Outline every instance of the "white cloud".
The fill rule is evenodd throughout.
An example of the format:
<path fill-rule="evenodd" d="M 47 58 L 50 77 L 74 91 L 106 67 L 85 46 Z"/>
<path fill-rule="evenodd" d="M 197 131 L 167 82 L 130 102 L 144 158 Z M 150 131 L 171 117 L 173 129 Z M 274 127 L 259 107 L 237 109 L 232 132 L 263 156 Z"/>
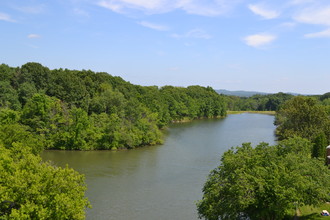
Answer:
<path fill-rule="evenodd" d="M 226 12 L 231 10 L 239 1 L 240 0 L 218 0 L 208 1 L 188 0 L 182 0 L 178 2 L 176 9 L 177 8 L 184 10 L 185 12 L 189 14 L 193 14 L 205 16 L 217 16 L 223 14 L 227 13 Z"/>
<path fill-rule="evenodd" d="M 308 8 L 298 13 L 294 18 L 297 21 L 303 23 L 311 24 L 326 25 L 330 26 L 330 5 L 328 5 L 321 8 L 317 8 L 313 7 L 312 8 Z"/>
<path fill-rule="evenodd" d="M 27 37 L 31 39 L 34 39 L 42 37 L 41 36 L 37 34 L 29 34 Z"/>
<path fill-rule="evenodd" d="M 277 38 L 275 35 L 267 34 L 256 34 L 254 35 L 250 35 L 246 37 L 243 39 L 248 46 L 256 47 L 257 48 L 264 46 L 271 43 L 272 42 Z"/>
<path fill-rule="evenodd" d="M 115 4 L 110 1 L 106 1 L 104 0 L 99 2 L 98 1 L 98 5 L 105 8 L 113 11 L 119 13 L 121 13 L 122 9 L 122 6 L 119 4 Z"/>
<path fill-rule="evenodd" d="M 167 6 L 165 5 L 163 0 L 103 0 L 99 2 L 98 1 L 98 5 L 102 7 L 106 8 L 118 13 L 124 13 L 128 10 L 138 10 L 143 11 L 149 13 L 161 13 L 165 11 L 163 10 L 169 10 Z"/>
<path fill-rule="evenodd" d="M 204 1 L 196 0 L 101 0 L 96 4 L 102 7 L 106 8 L 118 13 L 129 13 L 130 10 L 136 10 L 141 11 L 148 14 L 153 14 L 164 13 L 172 11 L 177 9 L 181 9 L 187 13 L 192 14 L 207 16 L 215 16 L 226 13 L 228 11 L 239 2 L 243 0 L 208 0 Z"/>
<path fill-rule="evenodd" d="M 213 37 L 204 31 L 205 30 L 199 29 L 193 29 L 184 34 L 172 34 L 171 36 L 174 38 L 194 38 L 205 39 L 209 39 Z"/>
<path fill-rule="evenodd" d="M 151 23 L 146 21 L 142 21 L 137 23 L 145 27 L 160 31 L 166 31 L 170 29 L 166 26 L 153 23 Z"/>
<path fill-rule="evenodd" d="M 253 13 L 262 17 L 265 19 L 272 19 L 277 18 L 280 14 L 280 13 L 274 10 L 270 10 L 261 5 L 253 4 L 255 5 L 249 4 L 248 7 Z"/>
<path fill-rule="evenodd" d="M 10 22 L 15 22 L 15 20 L 11 18 L 8 14 L 2 13 L 0 11 L 0 20 Z"/>
<path fill-rule="evenodd" d="M 306 38 L 330 38 L 330 28 L 323 31 L 314 33 L 312 33 L 304 35 Z"/>

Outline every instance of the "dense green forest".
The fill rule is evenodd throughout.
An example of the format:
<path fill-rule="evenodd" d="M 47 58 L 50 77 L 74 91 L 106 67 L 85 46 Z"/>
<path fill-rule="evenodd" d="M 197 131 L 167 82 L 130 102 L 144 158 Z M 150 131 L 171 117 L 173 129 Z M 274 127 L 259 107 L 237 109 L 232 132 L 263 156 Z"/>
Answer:
<path fill-rule="evenodd" d="M 273 94 L 259 95 L 261 94 L 254 95 L 250 97 L 227 96 L 226 97 L 226 102 L 229 110 L 236 111 L 276 111 L 279 109 L 280 105 L 284 103 L 286 101 L 294 97 L 293 95 L 285 93 L 280 92 L 280 93 Z"/>
<path fill-rule="evenodd" d="M 27 63 L 20 67 L 14 68 L 4 64 L 0 65 L 0 120 L 2 121 L 0 131 L 5 147 L 22 136 L 36 139 L 34 147 L 36 151 L 46 149 L 90 150 L 97 149 L 128 149 L 146 145 L 154 145 L 162 142 L 162 128 L 175 121 L 190 120 L 202 118 L 222 117 L 226 115 L 226 105 L 224 97 L 216 93 L 211 87 L 191 86 L 186 88 L 167 86 L 159 88 L 155 86 L 144 86 L 134 85 L 120 78 L 103 72 L 98 73 L 84 70 L 80 71 L 64 69 L 57 69 L 51 70 L 37 63 Z M 17 134 L 13 136 L 8 131 L 19 131 L 25 135 Z"/>
<path fill-rule="evenodd" d="M 197 204 L 199 216 L 206 219 L 235 219 L 244 218 L 260 220 L 273 220 L 286 218 L 291 219 L 301 207 L 308 205 L 317 206 L 330 201 L 330 174 L 329 167 L 326 163 L 326 148 L 330 142 L 330 108 L 329 103 L 330 92 L 320 96 L 309 97 L 301 96 L 292 97 L 280 105 L 275 115 L 276 135 L 280 141 L 276 146 L 270 146 L 266 143 L 261 143 L 254 148 L 249 143 L 245 143 L 240 146 L 229 150 L 222 155 L 220 165 L 211 172 L 203 188 L 203 197 Z"/>

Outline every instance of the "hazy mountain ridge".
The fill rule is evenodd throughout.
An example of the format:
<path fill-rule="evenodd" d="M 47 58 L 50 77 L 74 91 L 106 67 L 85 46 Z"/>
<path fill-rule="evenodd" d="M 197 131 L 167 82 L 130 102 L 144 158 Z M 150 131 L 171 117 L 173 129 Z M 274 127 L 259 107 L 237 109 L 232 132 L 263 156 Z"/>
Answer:
<path fill-rule="evenodd" d="M 254 95 L 266 95 L 275 94 L 273 93 L 260 92 L 254 91 L 248 91 L 240 90 L 232 91 L 223 89 L 214 90 L 217 92 L 217 93 L 231 96 L 246 97 L 250 97 Z M 291 94 L 295 96 L 300 95 L 310 96 L 312 94 L 301 94 L 288 92 L 284 92 L 284 93 L 289 94 Z"/>
<path fill-rule="evenodd" d="M 263 95 L 267 95 L 272 93 L 259 92 L 255 91 L 245 91 L 243 90 L 231 91 L 223 89 L 218 89 L 220 90 L 215 90 L 217 93 L 227 95 L 233 96 L 246 97 L 250 97 L 257 94 Z"/>

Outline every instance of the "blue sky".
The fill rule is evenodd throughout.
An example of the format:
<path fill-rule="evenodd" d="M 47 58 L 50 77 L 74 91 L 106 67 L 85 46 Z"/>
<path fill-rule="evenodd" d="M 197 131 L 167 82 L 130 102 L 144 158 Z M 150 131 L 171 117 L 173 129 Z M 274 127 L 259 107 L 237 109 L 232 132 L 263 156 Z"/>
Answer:
<path fill-rule="evenodd" d="M 0 0 L 0 62 L 13 66 L 20 66 L 28 62 L 38 62 L 50 68 L 87 69 L 104 72 L 121 77 L 132 83 L 142 85 L 167 85 L 182 86 L 195 85 L 210 86 L 215 89 L 244 90 L 268 92 L 293 92 L 305 94 L 322 94 L 330 91 L 330 0 L 324 0 L 164 0 Z"/>

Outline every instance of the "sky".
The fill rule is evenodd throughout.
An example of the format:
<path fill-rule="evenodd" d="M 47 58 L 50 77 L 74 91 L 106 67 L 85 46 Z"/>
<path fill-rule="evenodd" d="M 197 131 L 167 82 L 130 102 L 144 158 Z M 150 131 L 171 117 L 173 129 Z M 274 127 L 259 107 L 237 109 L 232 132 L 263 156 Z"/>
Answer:
<path fill-rule="evenodd" d="M 13 67 L 20 66 L 28 62 L 37 62 L 51 69 L 64 68 L 109 73 L 132 83 L 145 86 L 154 85 L 160 86 L 169 85 L 185 87 L 191 85 L 211 86 L 215 89 L 240 90 L 275 93 L 280 92 L 291 92 L 303 94 L 323 94 L 330 91 L 330 0 L 325 0 L 0 0 L 0 62 Z"/>

